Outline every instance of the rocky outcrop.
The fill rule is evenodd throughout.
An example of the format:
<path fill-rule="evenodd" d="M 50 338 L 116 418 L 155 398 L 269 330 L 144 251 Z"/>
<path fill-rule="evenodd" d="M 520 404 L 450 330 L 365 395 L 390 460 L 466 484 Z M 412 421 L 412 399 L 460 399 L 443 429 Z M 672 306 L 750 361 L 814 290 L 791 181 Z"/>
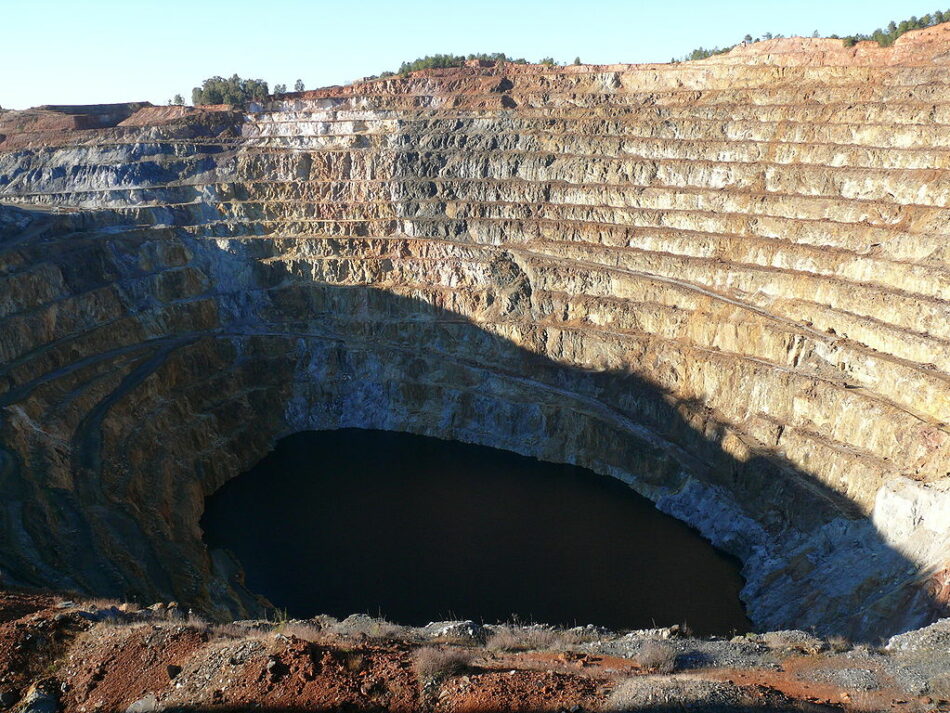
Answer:
<path fill-rule="evenodd" d="M 607 67 L 471 66 L 293 94 L 236 113 L 225 107 L 50 109 L 0 113 L 0 275 L 0 494 L 0 565 L 5 581 L 152 599 L 169 596 L 192 605 L 236 612 L 255 605 L 200 542 L 202 498 L 263 456 L 278 437 L 301 430 L 358 427 L 398 430 L 504 448 L 550 461 L 576 463 L 622 479 L 744 561 L 748 610 L 755 623 L 863 635 L 895 633 L 932 620 L 947 601 L 950 446 L 950 277 L 947 242 L 950 190 L 950 89 L 945 82 L 950 41 L 942 26 L 905 35 L 890 49 L 825 40 L 777 40 L 694 63 Z"/>

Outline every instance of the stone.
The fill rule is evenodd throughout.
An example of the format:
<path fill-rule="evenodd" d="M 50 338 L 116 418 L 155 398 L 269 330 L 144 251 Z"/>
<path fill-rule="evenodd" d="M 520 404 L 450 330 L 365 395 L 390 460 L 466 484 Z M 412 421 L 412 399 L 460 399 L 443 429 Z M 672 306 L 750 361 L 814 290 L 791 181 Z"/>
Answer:
<path fill-rule="evenodd" d="M 115 606 L 99 609 L 94 609 L 90 611 L 81 610 L 75 613 L 79 617 L 93 622 L 116 621 L 123 618 L 123 613 Z"/>
<path fill-rule="evenodd" d="M 160 710 L 160 706 L 158 700 L 155 695 L 151 693 L 137 700 L 127 707 L 125 713 L 154 713 Z"/>
<path fill-rule="evenodd" d="M 470 620 L 464 621 L 438 622 L 431 623 L 424 627 L 424 632 L 431 638 L 463 639 L 483 644 L 488 638 L 490 634 L 489 630 L 482 625 Z"/>
<path fill-rule="evenodd" d="M 926 627 L 891 637 L 885 645 L 886 649 L 892 651 L 912 652 L 919 651 L 937 651 L 950 649 L 950 618 L 943 618 Z"/>
<path fill-rule="evenodd" d="M 763 634 L 757 638 L 768 647 L 777 649 L 788 648 L 800 648 L 808 650 L 821 651 L 824 647 L 824 642 L 819 638 L 807 632 L 799 630 L 781 630 L 779 631 L 771 631 Z"/>
<path fill-rule="evenodd" d="M 55 696 L 46 691 L 34 685 L 27 693 L 17 708 L 17 713 L 57 713 L 60 709 L 59 703 Z"/>

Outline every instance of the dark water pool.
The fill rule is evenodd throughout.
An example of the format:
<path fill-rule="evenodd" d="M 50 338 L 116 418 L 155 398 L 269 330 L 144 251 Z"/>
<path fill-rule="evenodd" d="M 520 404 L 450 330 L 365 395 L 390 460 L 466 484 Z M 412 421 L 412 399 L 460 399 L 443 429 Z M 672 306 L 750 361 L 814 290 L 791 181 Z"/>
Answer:
<path fill-rule="evenodd" d="M 412 625 L 453 617 L 495 622 L 513 618 L 568 625 L 591 623 L 616 628 L 638 628 L 686 622 L 698 633 L 727 633 L 750 628 L 737 594 L 742 585 L 736 562 L 720 553 L 687 526 L 666 515 L 618 481 L 573 466 L 553 465 L 499 450 L 398 433 L 349 429 L 329 432 L 305 432 L 283 439 L 274 451 L 248 472 L 234 479 L 208 499 L 202 523 L 209 548 L 228 548 L 244 565 L 248 586 L 298 618 L 323 613 L 340 616 L 362 611 Z"/>

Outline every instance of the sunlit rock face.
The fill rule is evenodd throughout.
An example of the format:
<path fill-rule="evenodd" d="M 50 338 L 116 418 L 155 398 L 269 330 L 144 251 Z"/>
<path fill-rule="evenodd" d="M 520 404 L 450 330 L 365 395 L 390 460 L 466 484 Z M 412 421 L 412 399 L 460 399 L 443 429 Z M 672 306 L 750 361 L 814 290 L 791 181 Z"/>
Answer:
<path fill-rule="evenodd" d="M 551 461 L 576 463 L 621 479 L 743 560 L 749 615 L 759 627 L 814 626 L 826 632 L 879 636 L 928 622 L 948 598 L 950 295 L 950 93 L 946 26 L 904 35 L 892 49 L 830 40 L 777 40 L 694 63 L 610 67 L 472 66 L 295 94 L 241 111 L 129 105 L 0 113 L 0 501 L 0 572 L 4 583 L 63 587 L 149 599 L 165 597 L 220 612 L 243 613 L 256 606 L 227 565 L 208 557 L 198 525 L 205 496 L 261 458 L 279 437 L 301 430 L 358 427 L 404 431 L 503 448 Z"/>

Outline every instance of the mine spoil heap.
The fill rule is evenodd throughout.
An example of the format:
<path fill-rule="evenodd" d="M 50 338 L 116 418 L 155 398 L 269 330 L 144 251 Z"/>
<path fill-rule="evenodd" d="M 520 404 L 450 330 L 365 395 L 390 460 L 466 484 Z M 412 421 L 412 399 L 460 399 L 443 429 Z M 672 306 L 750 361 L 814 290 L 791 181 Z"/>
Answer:
<path fill-rule="evenodd" d="M 280 437 L 300 430 L 357 427 L 405 431 L 506 449 L 619 477 L 742 561 L 749 615 L 758 627 L 815 627 L 819 632 L 881 637 L 927 623 L 945 610 L 950 584 L 950 427 L 950 26 L 904 34 L 892 47 L 797 38 L 755 43 L 703 61 L 657 65 L 577 66 L 465 66 L 288 95 L 244 107 L 48 107 L 0 114 L 0 575 L 6 584 L 64 588 L 149 601 L 164 598 L 220 614 L 245 615 L 257 605 L 222 556 L 205 550 L 198 525 L 204 497 L 260 459 Z"/>

